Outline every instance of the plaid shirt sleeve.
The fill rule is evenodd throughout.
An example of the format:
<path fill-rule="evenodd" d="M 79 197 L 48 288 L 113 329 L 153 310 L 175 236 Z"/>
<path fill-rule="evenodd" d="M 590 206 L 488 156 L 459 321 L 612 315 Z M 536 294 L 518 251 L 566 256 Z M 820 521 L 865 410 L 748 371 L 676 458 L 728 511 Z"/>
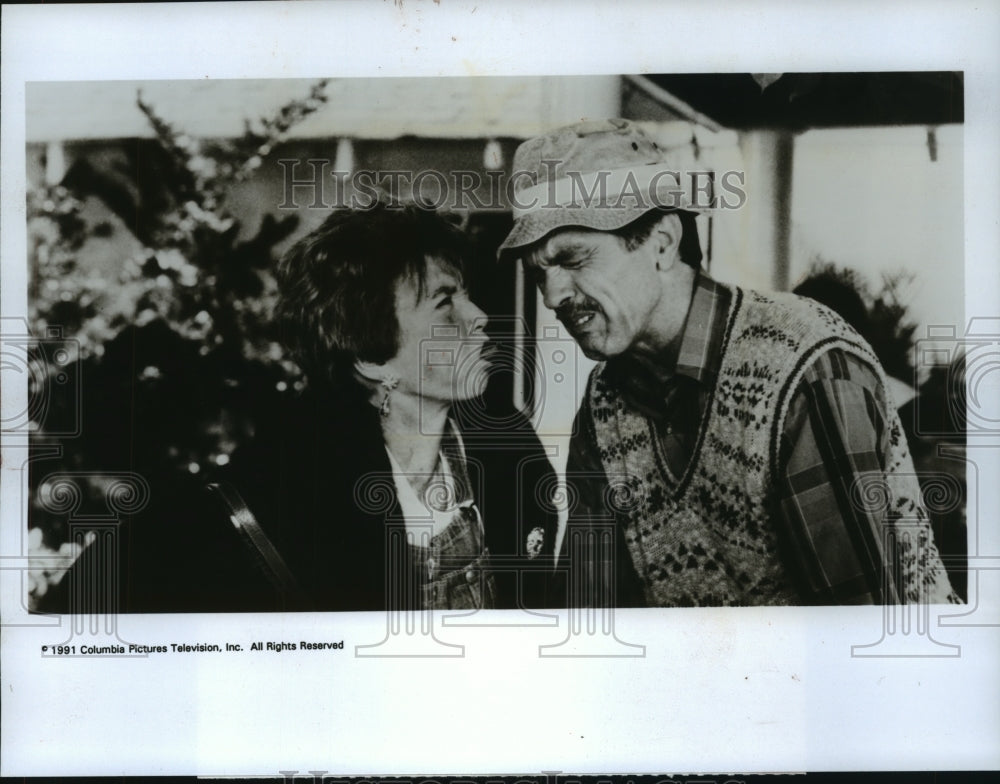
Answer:
<path fill-rule="evenodd" d="M 901 547 L 886 548 L 887 510 L 884 505 L 859 503 L 858 483 L 872 477 L 882 480 L 889 457 L 893 413 L 878 374 L 865 361 L 838 349 L 820 356 L 807 371 L 793 397 L 782 434 L 778 482 L 779 502 L 778 526 L 784 526 L 793 574 L 799 581 L 804 601 L 825 604 L 880 604 L 912 600 L 914 588 L 901 579 L 899 558 L 914 557 Z M 924 523 L 919 535 L 927 562 L 918 565 L 931 576 L 923 581 L 930 590 L 916 594 L 931 602 L 953 601 L 954 594 L 947 582 L 922 509 L 915 509 L 917 524 Z M 917 478 L 912 474 L 913 498 L 919 502 Z"/>

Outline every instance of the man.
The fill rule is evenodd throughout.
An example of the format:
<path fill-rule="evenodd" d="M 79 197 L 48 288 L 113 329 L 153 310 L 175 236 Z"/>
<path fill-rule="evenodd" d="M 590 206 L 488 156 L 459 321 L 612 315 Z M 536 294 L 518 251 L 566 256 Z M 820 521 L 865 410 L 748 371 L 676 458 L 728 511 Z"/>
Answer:
<path fill-rule="evenodd" d="M 525 142 L 516 152 L 515 224 L 499 253 L 519 257 L 545 299 L 588 357 L 601 361 L 592 373 L 574 427 L 566 476 L 576 500 L 562 550 L 586 575 L 571 603 L 658 606 L 956 602 L 933 541 L 894 405 L 887 400 L 885 375 L 868 345 L 841 319 L 819 304 L 788 294 L 765 295 L 719 284 L 702 272 L 695 217 L 705 186 L 669 168 L 655 142 L 628 120 L 580 123 Z M 609 529 L 614 547 L 603 547 L 600 535 L 578 536 Z"/>

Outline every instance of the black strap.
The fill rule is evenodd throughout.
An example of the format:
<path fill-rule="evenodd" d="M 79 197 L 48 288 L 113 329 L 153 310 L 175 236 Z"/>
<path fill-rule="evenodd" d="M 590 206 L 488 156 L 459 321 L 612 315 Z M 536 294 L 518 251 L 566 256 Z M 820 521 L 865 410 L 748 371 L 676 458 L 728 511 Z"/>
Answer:
<path fill-rule="evenodd" d="M 209 483 L 206 488 L 220 498 L 227 508 L 231 522 L 250 552 L 261 571 L 279 594 L 287 599 L 292 599 L 301 604 L 301 595 L 295 578 L 283 559 L 266 534 L 236 488 L 227 482 Z"/>

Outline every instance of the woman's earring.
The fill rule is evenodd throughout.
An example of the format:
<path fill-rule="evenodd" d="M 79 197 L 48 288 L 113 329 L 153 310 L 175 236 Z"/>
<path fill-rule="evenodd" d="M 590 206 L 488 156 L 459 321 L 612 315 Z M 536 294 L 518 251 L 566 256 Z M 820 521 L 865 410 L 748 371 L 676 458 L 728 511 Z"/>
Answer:
<path fill-rule="evenodd" d="M 380 382 L 381 387 L 386 391 L 379 409 L 382 417 L 388 416 L 390 404 L 389 399 L 391 391 L 395 389 L 399 383 L 399 379 L 391 374 L 383 377 Z"/>

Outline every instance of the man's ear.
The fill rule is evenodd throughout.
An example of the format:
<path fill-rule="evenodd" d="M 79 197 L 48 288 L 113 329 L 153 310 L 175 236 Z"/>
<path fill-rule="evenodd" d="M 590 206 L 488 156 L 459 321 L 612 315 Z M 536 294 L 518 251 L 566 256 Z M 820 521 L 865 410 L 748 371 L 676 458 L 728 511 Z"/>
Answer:
<path fill-rule="evenodd" d="M 681 225 L 680 218 L 674 213 L 666 213 L 660 220 L 652 232 L 653 248 L 656 258 L 657 269 L 669 269 L 679 257 L 679 248 L 683 230 Z"/>

